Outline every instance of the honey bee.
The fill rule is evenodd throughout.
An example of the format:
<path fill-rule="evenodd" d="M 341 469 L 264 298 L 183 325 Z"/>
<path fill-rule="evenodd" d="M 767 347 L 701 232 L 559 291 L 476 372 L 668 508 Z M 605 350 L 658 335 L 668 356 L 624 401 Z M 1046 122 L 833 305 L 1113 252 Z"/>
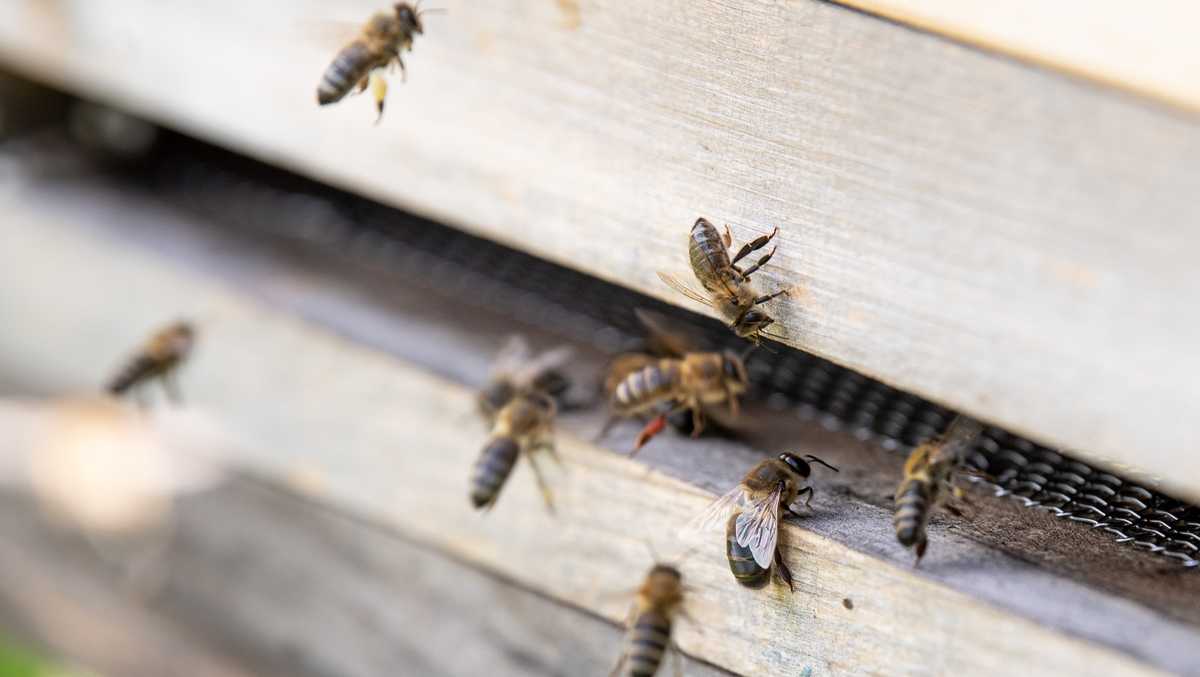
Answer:
<path fill-rule="evenodd" d="M 627 630 L 624 651 L 609 677 L 621 675 L 629 677 L 654 677 L 668 649 L 673 649 L 676 660 L 676 674 L 682 674 L 679 649 L 671 639 L 672 624 L 684 601 L 684 588 L 681 572 L 674 566 L 667 564 L 655 564 L 648 573 L 639 591 L 626 623 Z M 621 672 L 627 664 L 628 670 Z"/>
<path fill-rule="evenodd" d="M 738 397 L 748 389 L 748 378 L 742 358 L 731 351 L 689 353 L 680 358 L 662 358 L 645 361 L 629 358 L 630 363 L 621 367 L 628 372 L 612 389 L 610 400 L 617 415 L 627 417 L 648 413 L 667 405 L 670 409 L 657 415 L 640 434 L 634 449 L 635 453 L 665 426 L 667 418 L 677 412 L 690 411 L 692 416 L 692 435 L 697 438 L 704 428 L 704 407 L 727 403 L 733 416 L 738 413 Z"/>
<path fill-rule="evenodd" d="M 358 37 L 342 48 L 327 68 L 317 89 L 317 101 L 322 106 L 342 100 L 353 88 L 362 93 L 370 84 L 378 113 L 377 124 L 383 115 L 387 86 L 383 71 L 393 63 L 399 66 L 403 79 L 407 75 L 401 55 L 404 50 L 411 51 L 414 35 L 423 33 L 422 11 L 406 2 L 395 3 L 391 11 L 381 11 L 373 15 L 362 28 Z"/>
<path fill-rule="evenodd" d="M 779 296 L 789 294 L 788 288 L 771 294 L 759 295 L 750 282 L 750 276 L 768 262 L 775 253 L 776 247 L 743 271 L 736 264 L 751 253 L 766 246 L 778 234 L 778 227 L 769 235 L 761 236 L 745 244 L 731 260 L 728 251 L 732 244 L 732 237 L 727 225 L 722 236 L 712 223 L 701 217 L 692 226 L 689 244 L 690 263 L 695 276 L 708 295 L 701 295 L 670 275 L 660 272 L 659 276 L 665 283 L 686 296 L 716 310 L 738 336 L 757 343 L 765 336 L 778 338 L 765 329 L 775 321 L 768 314 L 755 307 Z"/>
<path fill-rule="evenodd" d="M 779 516 L 781 507 L 787 514 L 798 516 L 791 506 L 802 495 L 806 496 L 805 507 L 809 506 L 813 493 L 812 487 L 803 484 L 811 474 L 811 463 L 819 463 L 836 472 L 837 468 L 812 455 L 802 457 L 789 453 L 782 453 L 778 457 L 765 460 L 754 466 L 736 487 L 713 502 L 695 521 L 695 530 L 705 531 L 721 524 L 725 526 L 726 555 L 731 572 L 739 584 L 749 588 L 763 588 L 769 581 L 773 561 L 776 566 L 776 574 L 794 591 L 793 578 L 777 547 Z"/>
<path fill-rule="evenodd" d="M 919 563 L 927 548 L 926 525 L 931 513 L 945 497 L 944 490 L 962 498 L 962 490 L 953 484 L 956 473 L 962 464 L 964 453 L 982 431 L 982 425 L 973 419 L 958 416 L 942 437 L 918 445 L 910 454 L 904 466 L 904 477 L 896 491 L 893 524 L 898 541 L 905 547 L 914 547 L 916 556 L 915 566 Z M 957 514 L 957 510 L 947 505 L 947 509 Z"/>
<path fill-rule="evenodd" d="M 153 335 L 125 365 L 108 384 L 107 389 L 110 394 L 121 395 L 155 378 L 159 379 L 169 399 L 177 403 L 181 401 L 181 394 L 174 377 L 176 369 L 189 355 L 194 345 L 195 331 L 191 323 L 180 321 L 168 326 Z"/>
<path fill-rule="evenodd" d="M 570 382 L 562 369 L 572 356 L 571 348 L 559 347 L 534 356 L 527 342 L 519 336 L 514 336 L 503 347 L 493 365 L 488 382 L 477 394 L 477 405 L 481 415 L 489 423 L 493 422 L 497 412 L 520 392 L 531 391 L 542 392 L 554 399 L 561 406 L 563 397 L 570 386 Z"/>
<path fill-rule="evenodd" d="M 494 505 L 504 484 L 515 466 L 518 456 L 524 454 L 528 459 L 548 509 L 554 511 L 552 496 L 534 456 L 535 452 L 546 451 L 557 461 L 553 425 L 557 408 L 553 399 L 544 393 L 537 391 L 526 391 L 518 393 L 496 413 L 490 437 L 475 464 L 471 478 L 470 498 L 475 508 L 486 509 Z"/>

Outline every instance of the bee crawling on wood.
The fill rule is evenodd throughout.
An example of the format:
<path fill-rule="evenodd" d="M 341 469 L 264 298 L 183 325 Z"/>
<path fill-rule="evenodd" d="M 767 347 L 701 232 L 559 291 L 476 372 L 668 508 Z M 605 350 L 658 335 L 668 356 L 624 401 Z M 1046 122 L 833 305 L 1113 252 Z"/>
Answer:
<path fill-rule="evenodd" d="M 918 445 L 910 454 L 904 466 L 904 477 L 896 491 L 893 523 L 897 539 L 903 546 L 914 548 L 916 556 L 915 566 L 919 564 L 927 548 L 926 526 L 933 509 L 943 502 L 946 491 L 961 499 L 963 491 L 952 482 L 962 465 L 965 452 L 982 432 L 982 424 L 972 419 L 959 415 L 940 438 Z M 950 512 L 959 513 L 951 506 L 945 505 Z"/>
<path fill-rule="evenodd" d="M 743 358 L 729 351 L 701 351 L 683 334 L 665 328 L 665 319 L 656 314 L 638 310 L 636 314 L 649 331 L 650 352 L 630 352 L 618 356 L 610 365 L 605 378 L 605 390 L 616 417 L 634 417 L 648 414 L 654 416 L 640 434 L 635 444 L 634 453 L 665 428 L 667 421 L 676 414 L 691 412 L 691 436 L 698 437 L 705 428 L 705 406 L 728 405 L 732 417 L 738 414 L 738 398 L 748 390 L 748 378 Z"/>
<path fill-rule="evenodd" d="M 403 79 L 407 76 L 401 55 L 404 50 L 411 51 L 414 35 L 423 34 L 422 11 L 406 2 L 395 3 L 391 10 L 375 13 L 362 28 L 358 37 L 342 48 L 327 68 L 318 87 L 317 98 L 319 105 L 326 105 L 339 101 L 354 89 L 361 93 L 370 85 L 378 113 L 377 124 L 383 113 L 387 89 L 384 71 L 389 65 L 398 65 Z"/>
<path fill-rule="evenodd" d="M 569 347 L 561 346 L 534 356 L 528 343 L 519 336 L 512 336 L 501 350 L 492 367 L 488 382 L 477 394 L 477 403 L 480 414 L 489 424 L 494 422 L 497 413 L 510 401 L 521 392 L 534 391 L 542 392 L 554 399 L 560 407 L 564 404 L 563 399 L 571 384 L 563 369 L 573 356 L 573 352 Z"/>
<path fill-rule="evenodd" d="M 180 403 L 182 398 L 175 377 L 175 373 L 180 364 L 188 357 L 194 345 L 195 331 L 191 323 L 180 321 L 168 326 L 153 335 L 123 367 L 109 383 L 107 387 L 108 392 L 115 395 L 121 395 L 154 379 L 158 378 L 171 402 Z"/>
<path fill-rule="evenodd" d="M 671 638 L 672 623 L 681 612 L 685 589 L 680 571 L 675 565 L 657 563 L 651 568 L 638 592 L 637 597 L 626 622 L 625 648 L 609 677 L 654 677 L 667 651 L 674 649 L 676 675 L 682 675 L 681 652 Z"/>
<path fill-rule="evenodd" d="M 836 472 L 837 468 L 812 455 L 802 457 L 789 453 L 782 453 L 778 457 L 765 460 L 754 466 L 736 487 L 713 502 L 693 523 L 692 530 L 702 532 L 719 525 L 724 525 L 726 554 L 731 571 L 738 583 L 749 588 L 762 588 L 769 582 L 772 564 L 776 566 L 775 572 L 794 591 L 793 578 L 778 549 L 779 515 L 781 507 L 787 514 L 798 516 L 791 506 L 802 495 L 806 496 L 805 507 L 809 506 L 813 493 L 812 487 L 804 484 L 812 472 L 810 463 L 818 463 Z"/>
<path fill-rule="evenodd" d="M 737 263 L 753 252 L 766 246 L 778 234 L 778 227 L 769 235 L 761 236 L 742 246 L 731 260 L 728 250 L 732 245 L 732 236 L 727 225 L 722 236 L 712 223 L 701 217 L 693 224 L 689 242 L 689 256 L 693 273 L 707 294 L 698 293 L 668 274 L 660 272 L 659 277 L 671 287 L 688 297 L 716 310 L 738 336 L 757 343 L 765 336 L 779 338 L 774 334 L 767 332 L 767 328 L 775 320 L 757 307 L 779 296 L 788 294 L 790 290 L 785 289 L 769 294 L 759 295 L 749 278 L 774 256 L 775 248 L 745 269 L 738 268 Z"/>

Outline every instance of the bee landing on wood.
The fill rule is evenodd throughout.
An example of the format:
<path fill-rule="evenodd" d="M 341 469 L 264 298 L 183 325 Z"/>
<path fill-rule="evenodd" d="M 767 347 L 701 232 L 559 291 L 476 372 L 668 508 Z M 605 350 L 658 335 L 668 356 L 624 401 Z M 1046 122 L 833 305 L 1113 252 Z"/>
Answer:
<path fill-rule="evenodd" d="M 518 456 L 523 455 L 528 459 L 548 509 L 553 512 L 554 508 L 551 494 L 534 456 L 536 452 L 547 451 L 556 459 L 553 425 L 557 406 L 548 395 L 535 391 L 526 391 L 516 395 L 496 413 L 491 435 L 476 463 L 471 478 L 471 502 L 478 509 L 486 509 L 494 505 L 504 484 L 515 466 Z"/>
<path fill-rule="evenodd" d="M 563 369 L 574 353 L 569 347 L 558 347 L 534 356 L 527 342 L 519 336 L 514 336 L 504 345 L 493 365 L 488 382 L 477 394 L 477 405 L 481 416 L 490 424 L 494 422 L 497 412 L 520 392 L 535 391 L 544 393 L 554 399 L 560 408 L 564 403 L 562 399 L 570 387 L 570 382 Z"/>
<path fill-rule="evenodd" d="M 893 524 L 898 541 L 905 547 L 913 547 L 916 555 L 914 566 L 918 565 L 927 547 L 926 526 L 932 512 L 945 498 L 945 491 L 961 498 L 962 490 L 953 484 L 956 473 L 962 464 L 965 451 L 982 432 L 981 423 L 959 415 L 941 438 L 919 444 L 910 454 L 904 466 L 904 477 L 896 491 Z M 958 512 L 949 506 L 945 506 L 953 512 Z"/>
<path fill-rule="evenodd" d="M 798 516 L 790 506 L 802 495 L 806 496 L 805 507 L 809 506 L 813 493 L 812 487 L 804 485 L 811 473 L 810 463 L 818 463 L 837 472 L 837 468 L 812 455 L 802 457 L 789 453 L 784 453 L 775 458 L 764 460 L 752 468 L 735 488 L 713 502 L 695 521 L 692 531 L 706 531 L 720 524 L 725 527 L 726 556 L 732 573 L 739 584 L 751 588 L 762 588 L 769 582 L 772 563 L 776 564 L 776 573 L 794 591 L 793 578 L 778 549 L 779 515 L 780 509 L 794 516 Z"/>
<path fill-rule="evenodd" d="M 354 89 L 362 93 L 370 84 L 378 113 L 376 124 L 383 115 L 387 86 L 383 71 L 392 64 L 399 66 L 403 78 L 407 77 L 401 54 L 404 50 L 411 51 L 414 35 L 424 33 L 419 9 L 405 2 L 395 3 L 391 11 L 382 11 L 373 15 L 363 27 L 358 37 L 341 49 L 324 73 L 317 91 L 317 100 L 321 106 L 339 101 Z"/>
<path fill-rule="evenodd" d="M 765 336 L 778 338 L 765 330 L 775 320 L 756 307 L 790 291 L 786 289 L 760 296 L 750 282 L 751 275 L 767 263 L 775 253 L 775 248 L 744 270 L 736 265 L 749 254 L 766 246 L 778 232 L 778 227 L 769 235 L 761 236 L 743 246 L 731 260 L 728 250 L 732 245 L 732 237 L 727 225 L 723 236 L 711 222 L 699 217 L 692 228 L 689 243 L 689 256 L 693 273 L 707 294 L 699 294 L 670 275 L 660 272 L 659 276 L 665 283 L 686 296 L 716 310 L 738 336 L 757 343 Z"/>
<path fill-rule="evenodd" d="M 639 591 L 626 623 L 625 648 L 609 677 L 654 677 L 667 651 L 674 649 L 676 674 L 681 676 L 680 651 L 671 638 L 672 625 L 683 604 L 685 589 L 680 571 L 674 566 L 666 564 L 655 564 L 648 573 Z"/>
<path fill-rule="evenodd" d="M 194 345 L 195 333 L 193 326 L 189 323 L 180 321 L 172 324 L 153 335 L 125 365 L 108 384 L 107 389 L 111 394 L 121 395 L 156 378 L 160 380 L 169 399 L 176 403 L 181 402 L 181 394 L 175 379 L 175 372 L 180 364 L 188 357 Z"/>

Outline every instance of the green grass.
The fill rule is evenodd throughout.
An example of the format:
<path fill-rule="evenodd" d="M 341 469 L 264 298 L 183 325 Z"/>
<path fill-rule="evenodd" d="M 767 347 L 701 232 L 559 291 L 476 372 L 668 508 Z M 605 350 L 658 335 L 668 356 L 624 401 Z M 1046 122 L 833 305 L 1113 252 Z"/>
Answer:
<path fill-rule="evenodd" d="M 0 677 L 84 677 L 83 673 L 70 669 L 58 663 L 45 658 L 32 651 L 19 647 L 0 638 Z"/>

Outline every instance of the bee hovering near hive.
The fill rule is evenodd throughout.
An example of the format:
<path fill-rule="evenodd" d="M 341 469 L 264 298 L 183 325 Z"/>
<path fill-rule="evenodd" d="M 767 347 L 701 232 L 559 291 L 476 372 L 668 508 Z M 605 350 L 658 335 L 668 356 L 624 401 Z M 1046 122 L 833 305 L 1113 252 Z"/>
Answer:
<path fill-rule="evenodd" d="M 177 403 L 181 401 L 181 394 L 175 379 L 175 372 L 180 365 L 189 355 L 194 345 L 195 333 L 193 326 L 186 322 L 180 321 L 169 325 L 152 336 L 125 365 L 108 384 L 107 389 L 111 394 L 122 395 L 154 379 L 159 379 L 169 399 Z"/>
<path fill-rule="evenodd" d="M 519 456 L 523 455 L 528 459 L 548 509 L 553 513 L 554 507 L 551 492 L 534 457 L 538 451 L 546 451 L 556 458 L 553 424 L 557 406 L 548 395 L 535 391 L 526 391 L 516 395 L 496 413 L 491 435 L 475 464 L 471 479 L 471 502 L 478 509 L 490 508 L 495 503 Z"/>
<path fill-rule="evenodd" d="M 377 123 L 383 114 L 387 89 L 387 84 L 383 71 L 392 64 L 399 66 L 403 79 L 407 75 L 401 55 L 404 50 L 411 51 L 414 35 L 423 33 L 420 10 L 408 3 L 395 3 L 391 11 L 382 11 L 374 14 L 362 28 L 360 34 L 340 51 L 325 71 L 317 91 L 317 100 L 321 106 L 339 101 L 354 89 L 361 93 L 370 85 L 378 112 Z"/>
<path fill-rule="evenodd" d="M 520 336 L 513 336 L 503 347 L 493 364 L 488 382 L 477 394 L 477 404 L 481 415 L 489 424 L 494 422 L 497 413 L 519 393 L 529 391 L 542 392 L 554 399 L 560 408 L 564 403 L 563 399 L 571 384 L 563 370 L 574 353 L 569 347 L 561 346 L 534 356 L 528 343 Z"/>
<path fill-rule="evenodd" d="M 671 287 L 692 299 L 715 309 L 738 336 L 757 343 L 765 336 L 778 338 L 765 329 L 775 321 L 768 314 L 756 307 L 790 291 L 786 289 L 769 294 L 759 295 L 750 282 L 750 277 L 770 260 L 775 252 L 775 248 L 744 270 L 737 266 L 738 262 L 753 252 L 766 246 L 778 234 L 778 227 L 769 235 L 761 236 L 743 246 L 731 260 L 728 250 L 732 245 L 732 236 L 727 225 L 723 236 L 714 225 L 704 218 L 698 218 L 692 228 L 689 243 L 689 256 L 693 272 L 707 294 L 698 293 L 668 274 L 660 272 L 659 277 Z"/>
<path fill-rule="evenodd" d="M 963 490 L 953 484 L 956 475 L 963 463 L 965 452 L 982 432 L 982 425 L 977 421 L 959 415 L 940 438 L 920 444 L 910 454 L 904 466 L 904 477 L 896 492 L 893 524 L 898 541 L 905 547 L 914 547 L 916 556 L 915 566 L 919 563 L 927 548 L 926 525 L 932 512 L 945 498 L 946 491 L 961 499 Z M 957 510 L 947 505 L 947 509 L 957 514 Z"/>
<path fill-rule="evenodd" d="M 724 524 L 726 555 L 732 573 L 739 584 L 751 588 L 763 588 L 769 581 L 773 561 L 780 578 L 794 591 L 793 578 L 778 549 L 779 513 L 781 508 L 789 514 L 796 515 L 791 506 L 802 495 L 806 495 L 805 507 L 809 506 L 813 493 L 812 486 L 803 485 L 811 473 L 810 463 L 818 463 L 837 472 L 837 468 L 812 455 L 802 457 L 789 453 L 784 453 L 775 458 L 764 460 L 752 468 L 735 488 L 716 500 L 694 521 L 692 530 L 703 532 Z"/>
<path fill-rule="evenodd" d="M 684 587 L 680 571 L 674 566 L 666 564 L 655 564 L 646 576 L 626 622 L 625 648 L 609 677 L 653 677 L 667 652 L 673 649 L 676 661 L 676 674 L 682 675 L 679 650 L 670 637 L 674 619 L 680 612 L 684 599 Z"/>

